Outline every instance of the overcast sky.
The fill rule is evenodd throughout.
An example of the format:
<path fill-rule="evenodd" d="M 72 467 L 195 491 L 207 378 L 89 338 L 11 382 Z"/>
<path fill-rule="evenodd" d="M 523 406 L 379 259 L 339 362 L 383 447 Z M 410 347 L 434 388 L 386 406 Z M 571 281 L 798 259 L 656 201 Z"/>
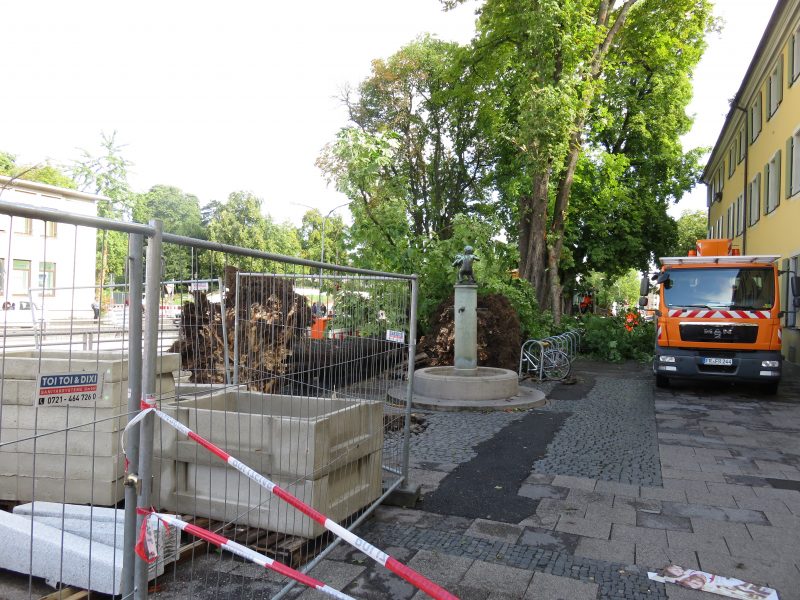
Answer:
<path fill-rule="evenodd" d="M 201 204 L 226 198 L 232 190 L 251 190 L 265 200 L 265 210 L 278 220 L 299 221 L 308 204 L 325 212 L 348 200 L 328 187 L 314 163 L 321 149 L 346 122 L 346 114 L 337 96 L 346 83 L 356 85 L 369 74 L 371 59 L 388 56 L 421 33 L 430 32 L 443 39 L 467 42 L 473 35 L 475 0 L 452 12 L 442 13 L 438 0 L 312 0 L 304 3 L 231 0 L 225 3 L 141 0 L 137 2 L 29 0 L 6 3 L 3 10 L 3 46 L 7 57 L 0 100 L 0 149 L 17 155 L 19 162 L 30 163 L 48 159 L 59 165 L 80 157 L 82 148 L 98 154 L 101 132 L 116 132 L 127 159 L 133 162 L 130 181 L 137 192 L 158 184 L 171 184 L 199 197 Z M 696 115 L 695 128 L 685 140 L 686 147 L 714 145 L 727 112 L 728 101 L 737 90 L 777 0 L 718 0 L 716 12 L 726 21 L 723 33 L 710 36 L 708 50 L 696 73 L 695 99 L 689 111 Z M 676 209 L 706 207 L 703 188 L 688 196 Z"/>

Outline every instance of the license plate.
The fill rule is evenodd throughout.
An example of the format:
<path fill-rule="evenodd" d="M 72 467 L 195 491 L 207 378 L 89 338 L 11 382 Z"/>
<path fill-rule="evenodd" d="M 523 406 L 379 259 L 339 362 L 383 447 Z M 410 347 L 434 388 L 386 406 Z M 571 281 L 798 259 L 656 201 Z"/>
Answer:
<path fill-rule="evenodd" d="M 727 358 L 713 358 L 707 357 L 702 359 L 703 365 L 727 366 L 731 366 L 733 363 L 733 359 Z"/>

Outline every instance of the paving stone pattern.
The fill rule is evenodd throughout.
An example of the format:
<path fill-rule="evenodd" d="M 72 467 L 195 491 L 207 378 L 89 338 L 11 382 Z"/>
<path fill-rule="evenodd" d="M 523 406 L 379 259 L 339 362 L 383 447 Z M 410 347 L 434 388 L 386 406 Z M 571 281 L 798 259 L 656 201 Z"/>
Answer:
<path fill-rule="evenodd" d="M 623 382 L 615 378 L 599 377 L 586 397 L 575 400 L 560 400 L 550 405 L 550 410 L 567 411 L 572 413 L 552 443 L 547 457 L 534 464 L 537 472 L 577 476 L 632 484 L 661 485 L 661 476 L 655 418 L 652 396 L 652 381 L 634 379 Z"/>

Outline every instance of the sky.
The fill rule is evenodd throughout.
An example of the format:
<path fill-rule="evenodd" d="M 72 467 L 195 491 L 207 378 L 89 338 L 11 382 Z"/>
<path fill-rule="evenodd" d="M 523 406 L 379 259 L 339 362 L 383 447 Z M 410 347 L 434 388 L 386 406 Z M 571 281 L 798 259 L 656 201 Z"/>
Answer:
<path fill-rule="evenodd" d="M 249 190 L 264 199 L 265 211 L 277 220 L 298 223 L 309 206 L 347 216 L 346 197 L 333 190 L 314 163 L 321 150 L 346 123 L 347 115 L 339 98 L 346 85 L 355 86 L 369 74 L 372 59 L 385 58 L 426 31 L 443 39 L 466 43 L 474 33 L 475 0 L 446 13 L 437 0 L 311 0 L 304 2 L 141 0 L 137 2 L 30 0 L 6 3 L 3 10 L 3 40 L 7 58 L 0 101 L 0 150 L 16 154 L 19 163 L 30 164 L 46 160 L 63 165 L 81 157 L 83 149 L 98 155 L 102 133 L 115 133 L 125 158 L 132 162 L 129 181 L 137 192 L 158 184 L 172 185 L 199 197 L 201 205 L 226 198 L 234 190 Z M 709 47 L 695 74 L 695 98 L 688 110 L 696 118 L 694 128 L 684 139 L 685 148 L 714 145 L 727 113 L 728 101 L 736 92 L 777 0 L 716 0 L 716 13 L 726 21 L 722 34 L 710 34 Z M 705 190 L 702 185 L 672 210 L 705 209 Z"/>

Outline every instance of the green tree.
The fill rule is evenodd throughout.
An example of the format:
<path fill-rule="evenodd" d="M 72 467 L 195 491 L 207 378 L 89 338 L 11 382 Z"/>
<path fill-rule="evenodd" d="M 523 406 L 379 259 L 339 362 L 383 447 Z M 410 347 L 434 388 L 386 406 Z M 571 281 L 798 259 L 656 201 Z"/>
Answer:
<path fill-rule="evenodd" d="M 146 193 L 134 196 L 132 211 L 133 221 L 147 223 L 152 219 L 160 219 L 163 223 L 163 231 L 182 236 L 200 238 L 204 232 L 198 198 L 177 188 L 164 185 L 155 185 Z M 165 262 L 164 278 L 171 280 L 192 278 L 193 273 L 192 258 L 193 254 L 191 248 L 165 243 L 163 251 Z"/>
<path fill-rule="evenodd" d="M 424 36 L 402 48 L 387 60 L 373 60 L 372 74 L 359 86 L 357 93 L 347 93 L 344 99 L 352 121 L 323 152 L 318 164 L 339 189 L 352 200 L 350 207 L 354 221 L 350 232 L 359 260 L 376 267 L 407 271 L 413 268 L 431 240 L 448 239 L 453 235 L 453 225 L 456 215 L 478 213 L 485 207 L 491 193 L 489 173 L 492 162 L 491 148 L 481 133 L 484 128 L 473 88 L 463 85 L 464 74 L 460 67 L 461 46 Z"/>
<path fill-rule="evenodd" d="M 492 126 L 498 160 L 497 171 L 498 188 L 514 227 L 509 229 L 520 247 L 520 274 L 533 284 L 541 305 L 552 308 L 556 321 L 560 318 L 562 288 L 560 267 L 566 239 L 572 189 L 580 158 L 591 147 L 598 120 L 620 118 L 615 128 L 622 133 L 634 128 L 652 137 L 654 128 L 673 119 L 685 118 L 684 105 L 677 103 L 660 107 L 664 115 L 653 125 L 645 121 L 641 110 L 630 113 L 637 118 L 627 120 L 611 100 L 625 95 L 613 86 L 626 83 L 635 89 L 630 61 L 641 61 L 641 71 L 664 69 L 666 52 L 687 58 L 668 65 L 680 82 L 687 82 L 704 46 L 704 36 L 711 24 L 710 2 L 704 0 L 577 0 L 570 2 L 543 1 L 523 4 L 510 0 L 486 0 L 478 21 L 478 34 L 474 42 L 471 71 L 483 95 L 481 105 L 494 112 L 493 118 L 484 119 Z M 679 151 L 679 141 L 670 137 L 676 128 L 672 126 L 659 142 Z M 657 159 L 651 144 L 649 153 L 641 152 L 638 158 Z M 656 173 L 661 167 L 657 160 L 644 167 Z"/>
<path fill-rule="evenodd" d="M 101 134 L 101 154 L 95 155 L 86 150 L 82 150 L 82 158 L 72 164 L 70 171 L 80 190 L 104 196 L 108 199 L 97 202 L 98 216 L 120 220 L 130 220 L 135 196 L 128 183 L 128 168 L 132 164 L 122 156 L 122 146 L 117 143 L 115 132 L 110 135 Z M 127 235 L 121 232 L 98 230 L 97 249 L 97 279 L 100 284 L 107 283 L 111 276 L 123 278 L 128 247 Z"/>
<path fill-rule="evenodd" d="M 231 193 L 226 203 L 212 202 L 211 211 L 206 213 L 208 219 L 207 232 L 209 240 L 226 244 L 278 254 L 298 257 L 301 253 L 301 248 L 296 229 L 289 223 L 277 224 L 268 216 L 264 216 L 262 212 L 263 201 L 250 192 L 239 191 Z M 198 275 L 202 277 L 216 277 L 220 275 L 224 266 L 228 264 L 253 272 L 273 271 L 284 268 L 267 260 L 213 253 L 205 264 L 201 258 Z"/>
<path fill-rule="evenodd" d="M 695 250 L 697 240 L 706 238 L 708 230 L 707 213 L 702 210 L 684 210 L 677 221 L 677 244 L 673 250 L 667 255 L 676 256 L 686 256 L 690 250 Z"/>
<path fill-rule="evenodd" d="M 58 168 L 49 163 L 32 165 L 16 165 L 16 156 L 5 152 L 0 152 L 0 175 L 19 178 L 25 180 L 37 182 L 69 189 L 77 189 L 77 184 L 73 179 Z"/>
<path fill-rule="evenodd" d="M 325 252 L 325 262 L 348 265 L 348 252 L 347 247 L 349 231 L 340 215 L 327 216 L 326 220 L 318 209 L 311 209 L 304 214 L 298 233 L 302 250 L 301 257 L 311 260 L 320 260 L 322 249 L 322 231 L 324 219 Z"/>

